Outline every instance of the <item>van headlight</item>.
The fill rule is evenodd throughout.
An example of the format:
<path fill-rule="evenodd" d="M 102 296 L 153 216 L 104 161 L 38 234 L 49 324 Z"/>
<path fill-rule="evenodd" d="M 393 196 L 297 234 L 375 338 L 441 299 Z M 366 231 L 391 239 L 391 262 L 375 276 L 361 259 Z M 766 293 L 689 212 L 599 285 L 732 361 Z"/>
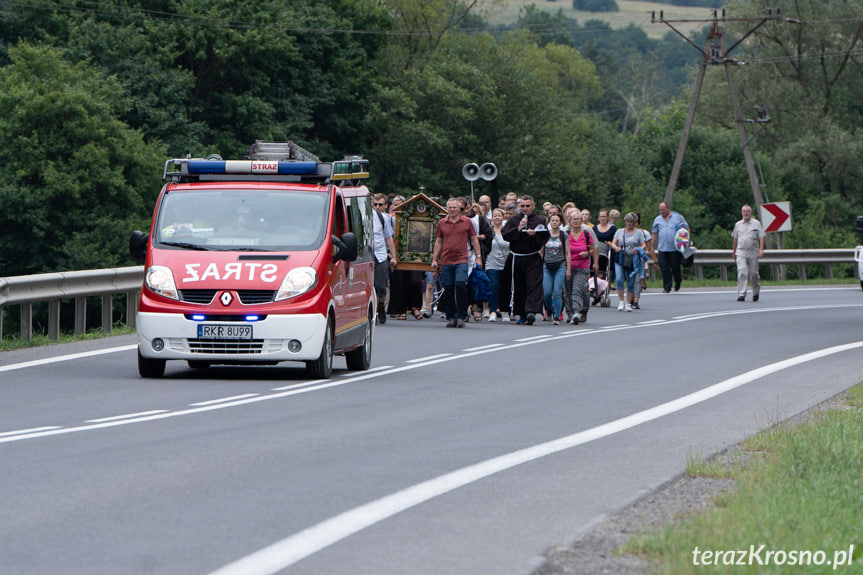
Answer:
<path fill-rule="evenodd" d="M 275 297 L 275 301 L 280 301 L 298 296 L 312 289 L 317 284 L 317 275 L 315 270 L 310 267 L 301 267 L 290 270 L 287 274 L 280 287 Z"/>
<path fill-rule="evenodd" d="M 171 299 L 179 300 L 178 294 L 172 272 L 168 267 L 156 265 L 148 268 L 146 273 L 145 280 L 146 286 L 155 293 Z"/>

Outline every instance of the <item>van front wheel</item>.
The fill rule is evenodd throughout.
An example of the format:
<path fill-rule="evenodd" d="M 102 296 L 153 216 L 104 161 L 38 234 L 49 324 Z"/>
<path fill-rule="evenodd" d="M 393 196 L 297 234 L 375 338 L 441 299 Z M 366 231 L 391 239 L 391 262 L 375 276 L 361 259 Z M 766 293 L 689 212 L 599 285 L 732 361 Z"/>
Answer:
<path fill-rule="evenodd" d="M 312 378 L 317 379 L 329 379 L 332 373 L 333 351 L 334 344 L 332 323 L 329 319 L 326 325 L 326 329 L 323 343 L 320 355 L 316 360 L 312 361 L 306 362 L 306 366 Z"/>
<path fill-rule="evenodd" d="M 138 355 L 138 369 L 140 377 L 149 378 L 161 378 L 164 374 L 166 364 L 166 360 L 162 359 L 158 359 L 146 358 L 141 355 L 139 350 Z"/>

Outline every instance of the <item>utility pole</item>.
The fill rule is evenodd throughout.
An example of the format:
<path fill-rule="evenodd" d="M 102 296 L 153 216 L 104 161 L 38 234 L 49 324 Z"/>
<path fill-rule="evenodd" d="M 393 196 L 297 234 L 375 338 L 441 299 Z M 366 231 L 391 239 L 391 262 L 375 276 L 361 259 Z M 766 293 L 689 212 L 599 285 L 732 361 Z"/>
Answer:
<path fill-rule="evenodd" d="M 762 203 L 761 191 L 752 156 L 733 76 L 733 66 L 745 64 L 728 56 L 734 49 L 761 26 L 771 20 L 780 20 L 780 10 L 769 8 L 766 17 L 758 18 L 727 18 L 723 9 L 720 17 L 717 10 L 713 10 L 713 18 L 709 20 L 666 20 L 662 10 L 657 20 L 655 10 L 651 16 L 651 23 L 661 22 L 665 24 L 702 54 L 701 60 L 681 139 L 675 159 L 664 199 L 665 203 L 670 207 L 682 164 L 705 74 L 708 65 L 724 65 L 731 97 L 731 101 L 737 126 L 757 213 Z M 678 30 L 672 24 L 683 23 L 712 23 L 712 27 L 708 35 L 703 49 L 698 47 L 695 43 Z M 755 21 L 759 22 L 739 40 L 729 47 L 726 38 L 725 33 L 719 22 L 727 21 Z"/>

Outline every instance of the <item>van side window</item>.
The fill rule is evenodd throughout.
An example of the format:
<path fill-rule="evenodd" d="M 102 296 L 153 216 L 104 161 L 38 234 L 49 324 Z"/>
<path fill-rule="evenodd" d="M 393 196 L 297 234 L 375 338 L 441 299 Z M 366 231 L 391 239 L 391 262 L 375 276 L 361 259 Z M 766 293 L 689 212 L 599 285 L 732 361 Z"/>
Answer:
<path fill-rule="evenodd" d="M 372 215 L 370 196 L 363 197 L 354 197 L 348 198 L 347 203 L 348 215 L 351 226 L 351 230 L 356 236 L 359 245 L 358 256 L 358 261 L 370 261 L 373 256 L 373 231 L 371 219 Z"/>

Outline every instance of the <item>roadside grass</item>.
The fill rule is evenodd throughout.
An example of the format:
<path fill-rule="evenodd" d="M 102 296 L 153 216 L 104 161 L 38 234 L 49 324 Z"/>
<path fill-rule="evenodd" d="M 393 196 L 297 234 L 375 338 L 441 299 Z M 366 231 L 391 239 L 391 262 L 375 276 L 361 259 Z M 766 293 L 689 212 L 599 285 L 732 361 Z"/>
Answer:
<path fill-rule="evenodd" d="M 789 572 L 863 574 L 863 409 L 863 384 L 846 391 L 841 405 L 815 414 L 801 425 L 779 424 L 744 441 L 741 447 L 747 461 L 744 465 L 734 462 L 729 466 L 703 462 L 694 454 L 687 455 L 687 474 L 734 478 L 737 490 L 721 495 L 714 509 L 679 521 L 659 531 L 633 538 L 620 550 L 647 558 L 660 574 L 705 573 L 785 573 Z M 725 551 L 746 551 L 745 562 L 754 561 L 754 565 L 728 565 L 731 555 Z M 722 555 L 710 557 L 717 565 L 706 565 L 705 550 L 723 551 Z M 772 561 L 765 561 L 768 550 L 777 553 Z M 753 556 L 749 549 L 757 550 L 763 544 L 763 550 Z M 700 565 L 694 565 L 696 547 Z"/>
<path fill-rule="evenodd" d="M 49 338 L 44 334 L 35 334 L 30 340 L 21 340 L 16 333 L 5 337 L 0 343 L 0 352 L 26 348 L 38 347 L 87 340 L 99 339 L 116 336 L 132 334 L 136 333 L 136 330 L 123 324 L 117 324 L 113 326 L 111 333 L 107 333 L 101 328 L 90 330 L 83 334 L 79 335 L 72 333 L 63 333 L 57 341 Z"/>

